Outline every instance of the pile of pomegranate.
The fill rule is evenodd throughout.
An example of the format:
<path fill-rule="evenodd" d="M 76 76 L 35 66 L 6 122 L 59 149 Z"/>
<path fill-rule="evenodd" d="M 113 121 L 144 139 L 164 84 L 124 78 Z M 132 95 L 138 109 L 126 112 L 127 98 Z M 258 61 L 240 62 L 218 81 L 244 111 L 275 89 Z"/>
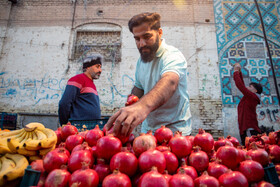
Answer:
<path fill-rule="evenodd" d="M 77 128 L 70 124 L 68 124 L 56 130 L 58 140 L 56 149 L 50 152 L 41 160 L 37 160 L 31 163 L 33 169 L 41 171 L 41 175 L 38 186 L 52 187 L 59 186 L 75 186 L 86 187 L 95 186 L 112 187 L 116 186 L 121 187 L 127 187 L 136 186 L 143 187 L 147 186 L 152 187 L 173 187 L 177 186 L 192 187 L 198 187 L 202 186 L 217 187 L 221 186 L 228 187 L 244 187 L 249 186 L 256 187 L 273 186 L 272 184 L 264 180 L 264 169 L 270 163 L 274 163 L 276 170 L 280 175 L 280 132 L 271 132 L 268 136 L 264 134 L 262 135 L 247 137 L 245 146 L 241 146 L 236 138 L 229 136 L 225 138 L 221 136 L 216 142 L 211 135 L 202 129 L 194 136 L 184 136 L 179 132 L 174 133 L 168 128 L 163 126 L 154 132 L 143 133 L 136 137 L 132 134 L 128 137 L 114 136 L 110 131 L 102 130 L 97 126 L 93 129 L 82 132 L 78 132 Z"/>

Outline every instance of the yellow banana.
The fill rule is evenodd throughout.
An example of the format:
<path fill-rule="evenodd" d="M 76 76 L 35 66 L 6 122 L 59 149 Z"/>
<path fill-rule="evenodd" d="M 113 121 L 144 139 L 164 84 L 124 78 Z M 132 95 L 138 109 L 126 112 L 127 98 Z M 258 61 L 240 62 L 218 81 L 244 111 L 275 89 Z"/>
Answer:
<path fill-rule="evenodd" d="M 25 130 L 18 139 L 18 140 L 21 144 L 25 138 L 27 134 L 27 132 Z"/>
<path fill-rule="evenodd" d="M 15 179 L 24 175 L 25 170 L 29 164 L 28 161 L 25 156 L 18 154 L 6 154 L 5 156 L 9 159 L 13 160 L 16 164 L 13 170 L 8 172 L 3 176 L 5 180 L 6 180 L 10 181 Z"/>
<path fill-rule="evenodd" d="M 11 150 L 7 147 L 9 146 L 4 146 L 0 145 L 0 154 L 12 153 L 11 152 Z"/>
<path fill-rule="evenodd" d="M 18 129 L 20 130 L 15 130 L 7 132 L 5 132 L 1 134 L 0 133 L 0 138 L 10 137 L 11 136 L 16 135 L 22 131 L 22 129 Z"/>
<path fill-rule="evenodd" d="M 21 142 L 22 144 L 28 140 L 30 136 L 30 132 L 26 132 L 26 134 L 24 138 Z"/>
<path fill-rule="evenodd" d="M 41 149 L 41 140 L 36 140 L 28 139 L 28 140 L 24 142 L 23 147 L 28 150 L 35 151 Z"/>
<path fill-rule="evenodd" d="M 34 132 L 36 133 L 38 141 L 39 140 L 47 139 L 47 138 L 46 134 L 39 130 L 35 130 Z"/>
<path fill-rule="evenodd" d="M 29 150 L 26 149 L 22 146 L 20 146 L 15 149 L 17 149 L 17 153 L 25 156 L 33 156 L 38 155 L 38 152 L 37 151 Z"/>
<path fill-rule="evenodd" d="M 40 149 L 39 151 L 39 155 L 44 156 L 49 152 L 55 149 L 56 148 L 56 144 L 55 144 L 50 148 Z"/>
<path fill-rule="evenodd" d="M 12 138 L 8 138 L 7 141 L 7 145 L 11 152 L 12 153 L 17 153 L 17 149 L 16 148 L 20 146 L 20 142 L 16 139 Z"/>
<path fill-rule="evenodd" d="M 56 133 L 52 130 L 48 128 L 44 128 L 46 129 L 41 130 L 45 135 L 46 133 L 47 138 L 42 140 L 41 143 L 41 147 L 44 148 L 49 148 L 53 147 L 56 143 L 57 141 L 57 137 Z"/>
<path fill-rule="evenodd" d="M 28 124 L 27 123 L 26 127 L 31 128 L 37 127 L 35 128 L 40 129 L 41 129 L 41 130 L 45 128 L 46 127 L 42 124 L 37 122 L 33 122 Z"/>
<path fill-rule="evenodd" d="M 12 138 L 14 138 L 18 140 L 20 140 L 21 137 L 25 134 L 25 130 L 23 129 L 21 129 L 19 133 Z M 8 137 L 11 138 L 13 137 Z"/>
<path fill-rule="evenodd" d="M 0 186 L 3 186 L 5 184 L 6 180 L 4 179 L 4 175 L 13 170 L 14 170 L 14 169 L 16 165 L 14 161 L 10 159 L 8 159 L 5 155 L 1 157 L 2 165 L 2 167 L 0 173 Z"/>
<path fill-rule="evenodd" d="M 32 133 L 32 139 L 34 140 L 38 140 L 38 137 L 35 129 Z"/>

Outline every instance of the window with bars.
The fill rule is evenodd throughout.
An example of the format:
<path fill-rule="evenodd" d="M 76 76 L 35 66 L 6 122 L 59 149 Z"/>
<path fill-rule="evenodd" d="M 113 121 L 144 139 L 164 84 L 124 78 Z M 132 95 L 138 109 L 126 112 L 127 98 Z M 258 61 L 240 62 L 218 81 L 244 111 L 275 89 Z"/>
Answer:
<path fill-rule="evenodd" d="M 121 60 L 121 38 L 120 40 L 121 32 L 119 31 L 77 31 L 76 36 L 75 46 L 74 53 L 74 59 L 82 59 L 89 54 L 94 53 L 98 53 L 104 56 L 104 60 L 107 61 L 120 62 Z"/>

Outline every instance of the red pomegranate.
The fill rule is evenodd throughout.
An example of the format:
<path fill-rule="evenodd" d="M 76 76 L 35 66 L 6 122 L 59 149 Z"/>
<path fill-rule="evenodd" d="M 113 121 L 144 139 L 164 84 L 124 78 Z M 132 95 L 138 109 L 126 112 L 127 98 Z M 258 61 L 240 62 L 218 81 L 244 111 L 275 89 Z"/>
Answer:
<path fill-rule="evenodd" d="M 179 165 L 179 162 L 175 154 L 169 151 L 166 151 L 162 152 L 164 155 L 166 162 L 166 170 L 167 170 L 169 174 L 173 174 L 176 173 L 177 169 Z"/>
<path fill-rule="evenodd" d="M 133 150 L 135 154 L 137 157 L 142 153 L 146 151 L 151 149 L 155 149 L 156 147 L 156 143 L 152 136 L 150 135 L 146 135 L 148 134 L 141 133 L 140 136 L 136 137 L 133 142 Z"/>
<path fill-rule="evenodd" d="M 161 145 L 160 145 L 155 148 L 155 149 L 161 152 L 168 151 L 170 151 L 170 147 Z"/>
<path fill-rule="evenodd" d="M 61 127 L 59 127 L 55 132 L 57 136 L 57 143 L 55 144 L 59 145 L 62 141 L 61 131 Z"/>
<path fill-rule="evenodd" d="M 53 150 L 54 151 L 62 153 L 62 152 L 65 153 L 69 158 L 70 156 L 70 152 L 66 149 L 65 144 L 64 142 L 63 142 L 59 144 L 58 147 Z"/>
<path fill-rule="evenodd" d="M 82 136 L 78 135 L 72 135 L 68 136 L 65 142 L 66 148 L 68 150 L 71 152 L 75 146 L 82 144 L 84 142 L 84 138 Z"/>
<path fill-rule="evenodd" d="M 171 138 L 169 142 L 169 145 L 171 149 L 171 152 L 175 154 L 178 158 L 179 159 L 183 158 L 187 156 L 191 153 L 192 149 L 192 146 L 188 139 L 184 138 L 186 137 L 181 135 L 183 134 L 179 132 L 176 132 L 174 136 L 174 137 Z"/>
<path fill-rule="evenodd" d="M 97 173 L 99 177 L 99 183 L 103 184 L 102 183 L 105 177 L 109 175 L 110 174 L 111 174 L 110 166 L 107 164 L 106 164 L 104 159 L 97 159 L 97 163 L 93 168 Z"/>
<path fill-rule="evenodd" d="M 262 181 L 258 183 L 257 186 L 258 187 L 274 187 L 274 185 L 270 183 L 265 181 Z"/>
<path fill-rule="evenodd" d="M 83 166 L 81 169 L 77 170 L 73 173 L 72 174 L 69 182 L 69 186 L 86 187 L 97 187 L 99 183 L 99 177 L 96 171 L 92 169 L 89 169 L 87 165 L 83 165 Z"/>
<path fill-rule="evenodd" d="M 184 169 L 180 168 L 179 172 L 176 174 L 172 175 L 172 176 L 169 181 L 169 187 L 194 187 L 194 183 L 192 178 L 188 175 L 186 174 Z"/>
<path fill-rule="evenodd" d="M 186 139 L 188 139 L 192 146 L 193 148 L 194 142 L 194 136 L 189 135 L 184 137 L 186 137 Z"/>
<path fill-rule="evenodd" d="M 204 186 L 211 187 L 219 187 L 219 183 L 218 179 L 212 176 L 209 176 L 207 172 L 205 171 L 202 175 L 194 180 L 194 183 L 196 187 Z"/>
<path fill-rule="evenodd" d="M 55 169 L 60 169 L 62 165 L 67 165 L 68 161 L 68 157 L 67 154 L 64 153 L 64 151 L 60 150 L 56 151 L 51 151 L 48 153 L 46 155 L 43 160 L 43 164 L 45 171 L 49 173 L 50 172 Z"/>
<path fill-rule="evenodd" d="M 92 153 L 92 148 L 90 147 L 89 146 L 87 142 L 83 142 L 83 143 L 78 145 L 73 148 L 72 153 L 76 151 L 82 150 L 86 150 Z"/>
<path fill-rule="evenodd" d="M 171 129 L 168 128 L 163 125 L 162 124 L 161 128 L 159 128 L 155 131 L 154 135 L 156 138 L 158 143 L 161 144 L 164 142 L 168 143 L 169 141 L 173 136 L 173 131 L 172 133 Z"/>
<path fill-rule="evenodd" d="M 208 156 L 205 152 L 200 150 L 200 147 L 196 147 L 195 149 L 190 155 L 188 159 L 189 165 L 193 166 L 198 172 L 201 172 L 207 169 L 209 164 L 209 160 Z"/>
<path fill-rule="evenodd" d="M 225 145 L 227 146 L 220 147 L 217 151 L 216 155 L 217 159 L 221 160 L 221 163 L 228 167 L 228 168 L 233 169 L 237 167 L 239 163 L 238 160 L 238 153 L 239 155 L 237 148 L 231 146 Z"/>
<path fill-rule="evenodd" d="M 91 167 L 92 169 L 93 162 L 94 164 L 94 159 L 89 151 L 85 150 L 79 150 L 81 151 L 76 151 L 70 154 L 72 155 L 69 157 L 68 166 L 69 171 L 72 173 L 77 170 L 81 169 L 83 163 L 88 165 L 90 169 Z"/>
<path fill-rule="evenodd" d="M 208 167 L 207 171 L 209 175 L 214 177 L 218 179 L 221 175 L 227 172 L 228 168 L 224 165 L 220 164 L 218 160 L 217 160 L 213 162 L 210 162 Z"/>
<path fill-rule="evenodd" d="M 233 145 L 233 146 L 237 148 L 237 146 L 241 145 L 240 144 L 237 138 L 233 137 L 229 135 L 229 137 L 228 135 L 226 139 L 228 139 Z"/>
<path fill-rule="evenodd" d="M 99 139 L 104 136 L 103 130 L 102 132 L 97 124 L 94 129 L 88 131 L 88 132 L 85 137 L 85 141 L 89 144 L 89 146 L 93 147 L 91 146 L 96 146 L 96 144 L 98 140 Z"/>
<path fill-rule="evenodd" d="M 85 139 L 86 133 L 87 135 L 88 130 L 84 130 L 86 131 L 82 131 L 77 134 L 81 136 Z"/>
<path fill-rule="evenodd" d="M 61 138 L 63 142 L 67 139 L 68 136 L 77 134 L 78 132 L 77 128 L 69 123 L 66 123 L 68 124 L 62 126 L 61 131 Z"/>
<path fill-rule="evenodd" d="M 258 148 L 256 144 L 254 142 L 252 145 L 252 149 L 251 149 L 248 151 L 247 151 L 246 155 L 250 156 L 252 159 L 253 160 L 258 162 L 264 167 L 266 167 L 268 165 L 269 161 L 269 156 L 267 152 L 266 153 L 265 149 Z"/>
<path fill-rule="evenodd" d="M 248 182 L 246 178 L 241 172 L 237 171 L 233 171 L 229 170 L 224 174 L 221 175 L 218 180 L 219 180 L 221 186 L 232 187 L 247 187 L 249 186 Z"/>
<path fill-rule="evenodd" d="M 166 167 L 166 162 L 164 154 L 162 152 L 155 150 L 150 150 L 143 152 L 139 157 L 138 159 L 139 163 L 139 168 L 142 173 L 144 173 L 150 171 L 153 166 L 157 167 L 157 169 L 159 173 L 163 173 Z"/>
<path fill-rule="evenodd" d="M 168 184 L 169 182 L 169 181 L 172 176 L 173 175 L 168 174 L 168 171 L 166 169 L 163 174 L 163 175 L 166 180 Z"/>
<path fill-rule="evenodd" d="M 137 157 L 133 154 L 129 152 L 119 152 L 112 157 L 110 161 L 110 167 L 111 171 L 113 171 L 117 169 L 122 173 L 123 173 L 131 177 L 136 173 L 138 166 L 138 161 Z"/>
<path fill-rule="evenodd" d="M 71 175 L 67 170 L 68 169 L 55 169 L 49 173 L 45 181 L 45 182 L 44 186 L 47 187 L 68 187 L 69 182 Z"/>
<path fill-rule="evenodd" d="M 198 177 L 198 174 L 195 168 L 191 166 L 187 166 L 185 161 L 183 161 L 180 168 L 177 169 L 177 172 L 178 174 L 181 168 L 184 169 L 185 173 L 188 175 L 194 180 Z"/>
<path fill-rule="evenodd" d="M 121 151 L 122 144 L 120 140 L 112 135 L 111 133 L 110 135 L 106 136 L 103 137 L 98 140 L 96 146 L 96 150 L 98 158 L 102 158 L 109 161 L 112 157 L 113 156 L 117 153 Z"/>
<path fill-rule="evenodd" d="M 211 134 L 210 133 L 206 133 L 203 129 L 199 129 L 199 130 L 198 134 L 194 137 L 194 146 L 198 146 L 201 147 L 201 150 L 206 152 L 210 152 L 213 148 L 214 144 L 214 140 Z"/>
<path fill-rule="evenodd" d="M 153 134 L 152 130 L 150 130 L 145 134 L 148 135 L 149 135 L 155 140 L 156 144 L 158 143 L 156 138 Z M 165 141 L 164 143 L 166 143 Z"/>
<path fill-rule="evenodd" d="M 269 154 L 272 162 L 275 163 L 279 163 L 280 161 L 280 146 L 276 145 L 270 145 L 268 149 L 269 150 Z"/>
<path fill-rule="evenodd" d="M 239 147 L 241 146 L 237 146 L 238 154 L 238 161 L 239 163 L 245 160 L 245 158 L 247 154 L 246 150 L 241 148 Z"/>
<path fill-rule="evenodd" d="M 41 159 L 37 160 L 34 161 L 30 164 L 32 169 L 38 171 L 42 172 L 41 173 L 41 175 L 43 175 L 45 171 L 45 170 L 43 166 L 43 160 Z"/>
<path fill-rule="evenodd" d="M 168 183 L 164 176 L 160 173 L 158 172 L 156 167 L 152 167 L 151 170 L 151 171 L 144 173 L 140 178 L 138 184 L 139 187 L 168 187 Z"/>
<path fill-rule="evenodd" d="M 114 170 L 113 173 L 105 177 L 102 184 L 102 187 L 112 187 L 116 186 L 117 183 L 119 185 L 117 186 L 125 187 L 129 187 L 133 186 L 131 184 L 130 178 L 126 175 L 122 173 L 117 170 Z"/>
<path fill-rule="evenodd" d="M 258 182 L 262 180 L 264 176 L 264 169 L 260 163 L 252 160 L 246 160 L 241 162 L 239 167 L 239 171 L 244 174 L 244 175 L 247 179 L 249 183 L 251 183 Z"/>
<path fill-rule="evenodd" d="M 266 133 L 263 133 L 261 136 L 261 137 L 265 143 L 266 144 L 270 144 L 271 143 L 269 138 Z"/>
<path fill-rule="evenodd" d="M 233 145 L 229 140 L 224 138 L 225 137 L 219 137 L 217 141 L 214 141 L 214 150 L 217 151 L 218 149 L 219 148 L 226 145 L 226 144 L 230 146 L 234 146 Z"/>

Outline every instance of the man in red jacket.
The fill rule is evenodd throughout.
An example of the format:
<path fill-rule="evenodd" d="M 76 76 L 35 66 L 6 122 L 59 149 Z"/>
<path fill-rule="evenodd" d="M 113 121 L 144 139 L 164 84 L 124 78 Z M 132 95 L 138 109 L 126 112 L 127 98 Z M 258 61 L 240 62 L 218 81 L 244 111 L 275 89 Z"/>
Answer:
<path fill-rule="evenodd" d="M 257 105 L 260 104 L 260 95 L 262 92 L 262 87 L 260 84 L 253 82 L 250 83 L 248 87 L 246 87 L 244 83 L 243 78 L 241 71 L 241 67 L 239 63 L 235 63 L 237 64 L 234 64 L 234 73 L 233 77 L 236 85 L 238 89 L 242 92 L 243 96 L 238 105 L 238 119 L 239 129 L 241 140 L 243 145 L 245 145 L 245 140 L 246 136 L 249 137 L 252 135 L 256 135 L 260 133 L 261 133 L 261 131 L 258 126 L 258 123 L 256 109 Z"/>

